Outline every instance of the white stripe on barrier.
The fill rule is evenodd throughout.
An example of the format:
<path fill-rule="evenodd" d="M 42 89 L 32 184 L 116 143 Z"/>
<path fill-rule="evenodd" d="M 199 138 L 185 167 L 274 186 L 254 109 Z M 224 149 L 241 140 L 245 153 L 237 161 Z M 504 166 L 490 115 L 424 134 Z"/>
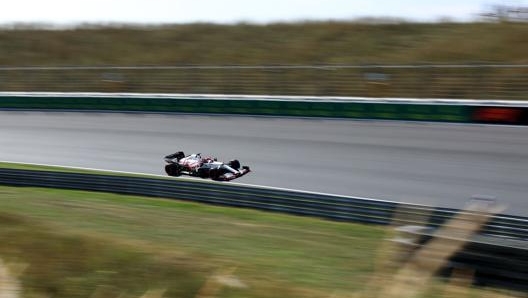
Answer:
<path fill-rule="evenodd" d="M 155 99 L 184 99 L 207 100 L 244 100 L 267 101 L 293 101 L 316 102 L 338 102 L 361 103 L 383 103 L 406 104 L 464 105 L 473 106 L 477 105 L 482 106 L 498 106 L 521 107 L 528 107 L 528 102 L 512 100 L 490 100 L 468 99 L 417 98 L 385 98 L 355 97 L 323 96 L 285 96 L 263 95 L 237 95 L 215 94 L 199 94 L 155 93 L 113 93 L 91 92 L 0 92 L 0 97 L 56 97 L 54 98 L 68 97 L 83 98 L 81 97 L 104 98 L 139 98 L 146 99 L 150 98 Z"/>
<path fill-rule="evenodd" d="M 112 170 L 82 167 L 67 166 L 50 164 L 32 163 L 0 160 L 0 163 L 8 163 L 21 165 L 55 167 L 61 169 L 93 171 L 104 172 L 116 174 L 121 174 L 138 176 L 142 176 L 180 180 L 190 181 L 198 183 L 208 183 L 225 184 L 246 187 L 258 188 L 261 189 L 283 191 L 288 191 L 307 194 L 328 196 L 332 196 L 342 198 L 351 198 L 383 203 L 392 203 L 399 204 L 399 202 L 394 201 L 352 196 L 348 196 L 326 193 L 292 189 L 268 186 L 256 185 L 233 182 L 223 182 L 198 179 L 190 177 L 172 177 L 164 175 L 145 173 L 131 172 Z M 421 207 L 429 207 L 431 206 L 419 205 L 421 204 L 404 203 L 407 205 Z"/>

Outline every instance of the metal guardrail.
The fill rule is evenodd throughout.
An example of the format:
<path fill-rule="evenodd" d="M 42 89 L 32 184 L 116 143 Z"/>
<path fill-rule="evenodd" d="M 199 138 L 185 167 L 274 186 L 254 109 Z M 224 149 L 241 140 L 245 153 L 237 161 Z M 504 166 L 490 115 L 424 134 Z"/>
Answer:
<path fill-rule="evenodd" d="M 145 196 L 169 198 L 228 206 L 249 208 L 300 215 L 320 217 L 333 220 L 386 225 L 390 224 L 396 211 L 401 215 L 408 214 L 410 218 L 418 214 L 431 214 L 429 225 L 436 228 L 455 214 L 459 210 L 446 208 L 435 208 L 426 206 L 385 201 L 281 189 L 197 180 L 193 179 L 177 179 L 149 178 L 129 176 L 101 175 L 33 170 L 5 169 L 0 169 L 0 185 L 44 187 L 98 191 Z M 505 215 L 496 215 L 485 227 L 482 233 L 503 237 L 512 237 L 524 239 L 528 239 L 528 218 Z M 404 216 L 400 216 L 403 220 L 400 224 L 417 224 Z"/>
<path fill-rule="evenodd" d="M 456 65 L 450 64 L 424 65 L 279 65 L 227 66 L 202 65 L 188 66 L 83 66 L 61 67 L 0 67 L 0 91 L 95 92 L 190 93 L 297 95 L 353 96 L 364 97 L 400 97 L 423 98 L 478 99 L 526 100 L 528 91 L 528 64 L 474 64 Z"/>

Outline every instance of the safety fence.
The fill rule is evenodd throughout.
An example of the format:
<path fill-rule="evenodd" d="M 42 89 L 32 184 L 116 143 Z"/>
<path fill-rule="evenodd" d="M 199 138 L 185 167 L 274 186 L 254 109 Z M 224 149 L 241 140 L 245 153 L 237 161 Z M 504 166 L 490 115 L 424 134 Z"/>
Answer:
<path fill-rule="evenodd" d="M 286 65 L 220 66 L 216 65 L 182 66 L 87 66 L 55 67 L 0 67 L 0 90 L 8 91 L 89 92 L 191 93 L 224 94 L 316 95 L 335 96 L 433 98 L 470 99 L 516 99 L 525 100 L 528 92 L 528 65 L 524 64 L 505 65 L 499 64 L 431 65 Z"/>
<path fill-rule="evenodd" d="M 45 187 L 106 192 L 183 200 L 240 208 L 247 208 L 321 218 L 340 221 L 387 225 L 389 224 L 408 225 L 424 224 L 416 218 L 430 218 L 426 225 L 434 229 L 455 215 L 459 210 L 444 208 L 439 208 L 377 200 L 254 186 L 229 183 L 214 182 L 195 179 L 127 176 L 61 172 L 38 170 L 0 169 L 0 184 L 21 187 Z M 444 270 L 453 270 L 459 268 L 474 270 L 474 283 L 486 286 L 495 286 L 524 291 L 528 291 L 528 218 L 505 215 L 495 215 L 476 236 L 471 239 L 464 250 L 458 253 L 450 259 Z"/>
<path fill-rule="evenodd" d="M 351 97 L 309 97 L 263 96 L 209 95 L 174 94 L 88 93 L 34 93 L 0 92 L 0 110 L 38 110 L 51 111 L 55 110 L 82 111 L 104 111 L 166 113 L 229 114 L 296 117 L 317 117 L 363 119 L 418 121 L 435 121 L 442 122 L 507 124 L 528 125 L 528 102 L 516 101 L 454 100 L 443 99 L 427 100 L 398 98 L 386 99 L 381 98 L 375 99 Z"/>

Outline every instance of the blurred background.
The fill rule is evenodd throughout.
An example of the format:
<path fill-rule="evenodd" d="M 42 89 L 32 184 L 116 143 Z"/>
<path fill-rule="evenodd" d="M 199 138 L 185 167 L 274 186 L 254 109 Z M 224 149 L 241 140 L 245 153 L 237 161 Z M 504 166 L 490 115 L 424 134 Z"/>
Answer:
<path fill-rule="evenodd" d="M 221 94 L 516 100 L 525 100 L 528 88 L 528 1 L 446 0 L 442 1 L 266 0 L 225 0 L 221 1 L 141 0 L 17 0 L 0 8 L 0 91 Z M 433 254 L 410 258 L 422 245 L 430 230 L 403 230 L 414 239 L 396 238 L 392 228 L 285 215 L 172 200 L 156 200 L 102 193 L 0 186 L 0 297 L 412 297 L 401 293 L 426 291 L 416 297 L 526 297 L 526 292 L 513 291 L 526 286 L 526 243 L 511 245 L 503 238 L 493 239 L 467 254 L 472 266 L 463 261 L 447 283 L 426 285 L 441 266 L 450 262 L 448 253 L 460 249 L 487 218 L 463 218 L 443 235 L 459 235 L 427 250 Z M 256 167 L 254 184 L 264 183 L 267 165 L 270 176 L 292 187 L 295 178 L 305 185 L 340 183 L 350 195 L 358 195 L 358 185 L 380 190 L 384 186 L 395 187 L 406 200 L 413 200 L 412 186 L 427 194 L 413 197 L 433 201 L 431 189 L 439 189 L 444 204 L 460 204 L 466 200 L 448 191 L 467 191 L 467 186 L 518 192 L 517 204 L 525 206 L 526 167 L 525 130 L 518 127 L 473 125 L 463 126 L 359 122 L 295 119 L 237 119 L 182 115 L 85 115 L 81 114 L 6 112 L 2 114 L 0 157 L 21 156 L 27 162 L 34 156 L 48 163 L 85 161 L 87 167 L 136 166 L 159 173 L 162 153 L 175 145 L 205 147 L 242 157 Z M 519 280 L 498 280 L 506 290 L 474 288 L 476 270 L 494 268 L 495 273 L 513 273 Z M 495 119 L 518 114 L 517 109 L 488 109 L 474 115 Z M 327 162 L 316 171 L 306 160 L 322 159 L 321 152 L 348 159 L 335 161 L 339 167 Z M 426 222 L 431 210 L 414 213 L 404 210 L 401 221 L 419 224 Z M 525 231 L 526 219 L 515 216 L 513 231 Z M 302 158 L 302 148 L 317 158 Z M 337 173 L 343 180 L 329 178 L 325 173 Z M 370 211 L 377 218 L 382 213 L 378 207 Z M 401 273 L 404 263 L 413 267 Z M 281 202 L 272 210 L 284 210 Z M 425 114 L 441 113 L 427 108 Z M 53 101 L 44 96 L 44 106 Z M 504 284 L 517 286 L 510 291 Z"/>
<path fill-rule="evenodd" d="M 417 1 L 406 1 L 373 7 L 360 1 L 307 1 L 285 1 L 273 10 L 263 3 L 245 4 L 240 1 L 222 1 L 223 5 L 204 2 L 209 5 L 183 4 L 179 1 L 133 1 L 124 8 L 120 0 L 110 3 L 79 1 L 77 8 L 58 1 L 48 1 L 43 14 L 32 15 L 26 8 L 40 5 L 26 0 L 0 11 L 0 91 L 67 91 L 246 94 L 437 98 L 522 99 L 527 92 L 528 64 L 528 6 L 519 1 L 508 4 L 491 4 L 486 1 L 447 1 L 441 4 L 430 4 Z"/>

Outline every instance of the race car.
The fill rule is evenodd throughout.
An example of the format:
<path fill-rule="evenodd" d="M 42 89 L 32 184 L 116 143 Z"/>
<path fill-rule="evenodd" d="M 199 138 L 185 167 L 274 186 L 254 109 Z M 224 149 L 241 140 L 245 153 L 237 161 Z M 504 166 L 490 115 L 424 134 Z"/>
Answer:
<path fill-rule="evenodd" d="M 183 151 L 178 151 L 178 152 L 165 156 L 164 159 L 166 163 L 165 172 L 170 176 L 175 176 L 186 175 L 204 178 L 208 178 L 219 181 L 229 181 L 240 177 L 250 172 L 250 168 L 247 166 L 241 166 L 238 160 L 232 160 L 227 163 L 219 162 L 216 158 L 209 156 L 203 156 L 199 153 L 191 154 L 186 156 Z"/>

